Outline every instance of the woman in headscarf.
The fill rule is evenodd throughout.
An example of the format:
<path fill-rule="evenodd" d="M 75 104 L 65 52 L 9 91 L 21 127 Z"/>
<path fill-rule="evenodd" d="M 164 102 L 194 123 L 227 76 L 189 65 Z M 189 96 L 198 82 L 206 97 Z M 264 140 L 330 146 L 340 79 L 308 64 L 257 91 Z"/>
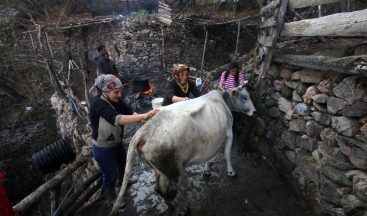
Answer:
<path fill-rule="evenodd" d="M 200 93 L 196 86 L 194 82 L 190 81 L 189 78 L 190 68 L 186 65 L 182 64 L 178 64 L 173 70 L 172 72 L 172 76 L 173 80 L 168 83 L 167 91 L 167 95 L 164 99 L 163 106 L 182 101 L 189 100 L 190 98 L 190 94 L 191 92 L 194 97 L 196 97 L 200 96 Z"/>
<path fill-rule="evenodd" d="M 118 177 L 123 176 L 125 168 L 126 152 L 122 144 L 123 130 L 123 125 L 140 121 L 143 122 L 156 114 L 158 110 L 152 110 L 146 113 L 142 114 L 133 113 L 131 108 L 121 99 L 122 89 L 121 81 L 115 75 L 109 74 L 102 74 L 96 78 L 95 83 L 90 90 L 90 93 L 95 96 L 91 102 L 90 111 L 90 119 L 92 131 L 93 144 L 92 149 L 94 158 L 98 163 L 101 169 L 103 177 L 103 184 L 108 198 L 107 203 L 107 208 L 111 205 L 116 196 L 115 189 L 115 184 Z"/>

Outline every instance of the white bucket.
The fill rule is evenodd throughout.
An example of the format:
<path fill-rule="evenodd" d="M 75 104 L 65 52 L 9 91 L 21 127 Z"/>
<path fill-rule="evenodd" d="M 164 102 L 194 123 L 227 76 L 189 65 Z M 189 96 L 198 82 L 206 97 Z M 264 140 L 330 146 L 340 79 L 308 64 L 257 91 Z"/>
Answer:
<path fill-rule="evenodd" d="M 152 102 L 152 108 L 155 109 L 162 106 L 162 105 L 164 98 L 158 97 L 160 98 L 156 98 L 152 99 L 151 104 Z"/>

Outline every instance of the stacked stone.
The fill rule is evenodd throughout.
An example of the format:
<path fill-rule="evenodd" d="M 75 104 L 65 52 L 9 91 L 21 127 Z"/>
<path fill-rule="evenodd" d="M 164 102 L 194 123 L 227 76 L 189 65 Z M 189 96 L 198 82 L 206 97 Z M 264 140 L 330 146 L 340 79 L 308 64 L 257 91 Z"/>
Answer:
<path fill-rule="evenodd" d="M 273 140 L 272 149 L 275 157 L 297 181 L 300 189 L 311 199 L 315 205 L 320 204 L 332 215 L 359 215 L 363 212 L 367 214 L 367 117 L 367 89 L 365 85 L 367 79 L 362 77 L 349 76 L 323 71 L 319 71 L 308 69 L 282 69 L 272 66 L 269 70 L 265 81 L 269 87 L 265 90 L 264 99 L 259 108 L 263 121 L 268 122 L 266 130 L 266 139 Z"/>

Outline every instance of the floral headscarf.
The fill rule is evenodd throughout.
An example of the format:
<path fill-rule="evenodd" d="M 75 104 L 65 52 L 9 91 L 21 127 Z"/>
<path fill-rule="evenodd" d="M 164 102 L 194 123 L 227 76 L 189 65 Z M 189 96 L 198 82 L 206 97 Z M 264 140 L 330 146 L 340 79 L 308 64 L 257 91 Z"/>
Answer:
<path fill-rule="evenodd" d="M 189 74 L 190 73 L 190 69 L 187 65 L 183 64 L 177 64 L 179 65 L 175 65 L 177 66 L 173 69 L 172 74 L 173 79 L 177 81 L 176 82 L 180 83 L 179 76 L 180 75 L 186 70 L 188 70 Z"/>
<path fill-rule="evenodd" d="M 94 84 L 89 91 L 93 96 L 95 96 L 99 95 L 104 92 L 109 92 L 115 90 L 122 90 L 122 84 L 120 80 L 117 76 L 110 74 L 101 74 L 95 79 L 95 83 Z"/>

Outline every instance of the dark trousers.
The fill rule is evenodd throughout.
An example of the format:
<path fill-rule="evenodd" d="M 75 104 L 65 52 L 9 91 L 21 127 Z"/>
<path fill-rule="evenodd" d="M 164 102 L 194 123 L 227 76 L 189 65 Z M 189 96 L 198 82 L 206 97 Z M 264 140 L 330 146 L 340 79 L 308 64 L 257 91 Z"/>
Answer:
<path fill-rule="evenodd" d="M 117 145 L 119 146 L 111 147 L 98 147 L 94 144 L 92 149 L 94 158 L 97 162 L 101 169 L 103 178 L 103 184 L 106 189 L 114 189 L 116 181 L 118 177 L 123 175 L 125 170 L 126 156 L 126 152 L 122 144 Z"/>

